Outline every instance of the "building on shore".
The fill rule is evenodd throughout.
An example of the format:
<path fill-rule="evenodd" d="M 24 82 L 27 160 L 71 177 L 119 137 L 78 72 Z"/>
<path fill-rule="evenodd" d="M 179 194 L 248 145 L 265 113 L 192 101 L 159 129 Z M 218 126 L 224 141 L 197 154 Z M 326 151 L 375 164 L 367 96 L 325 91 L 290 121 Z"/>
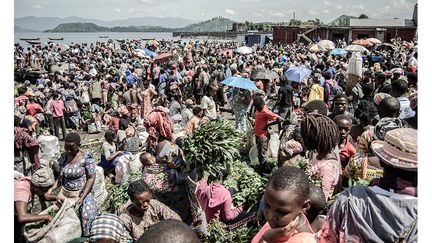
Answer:
<path fill-rule="evenodd" d="M 301 42 L 308 43 L 326 39 L 334 41 L 345 39 L 347 41 L 353 39 L 376 38 L 384 42 L 389 42 L 393 38 L 398 37 L 402 40 L 411 41 L 417 34 L 417 4 L 415 4 L 412 19 L 400 19 L 396 18 L 392 19 L 382 19 L 360 18 L 343 15 L 326 25 L 304 26 L 273 26 L 273 43 L 290 44 L 296 42 Z"/>

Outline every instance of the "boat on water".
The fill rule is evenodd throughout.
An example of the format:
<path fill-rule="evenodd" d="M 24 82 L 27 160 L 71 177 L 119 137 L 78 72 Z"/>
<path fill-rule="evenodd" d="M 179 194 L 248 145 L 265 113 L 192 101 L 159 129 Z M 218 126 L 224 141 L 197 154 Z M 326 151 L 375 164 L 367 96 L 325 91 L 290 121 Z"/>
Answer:
<path fill-rule="evenodd" d="M 29 44 L 36 45 L 40 45 L 41 43 L 41 41 L 31 41 L 27 40 L 25 41 Z"/>
<path fill-rule="evenodd" d="M 49 40 L 64 40 L 64 38 L 63 37 L 59 38 L 56 38 L 48 37 Z"/>
<path fill-rule="evenodd" d="M 108 38 L 108 36 L 106 35 L 104 36 L 100 35 L 99 38 Z"/>
<path fill-rule="evenodd" d="M 20 40 L 25 41 L 38 41 L 41 39 L 39 38 L 19 38 Z"/>

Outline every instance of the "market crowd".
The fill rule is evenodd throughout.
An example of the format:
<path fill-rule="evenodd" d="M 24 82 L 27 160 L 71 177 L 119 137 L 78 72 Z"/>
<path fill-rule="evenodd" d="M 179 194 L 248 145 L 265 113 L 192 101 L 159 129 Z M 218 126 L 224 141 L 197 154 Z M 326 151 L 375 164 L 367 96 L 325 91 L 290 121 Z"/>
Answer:
<path fill-rule="evenodd" d="M 54 232 L 55 227 L 46 230 L 40 237 L 26 226 L 41 221 L 58 225 L 68 218 L 66 208 L 72 200 L 79 223 L 75 242 L 202 242 L 208 235 L 207 225 L 216 220 L 234 228 L 240 225 L 254 226 L 258 232 L 248 241 L 255 242 L 415 242 L 417 238 L 417 40 L 405 41 L 395 38 L 389 43 L 380 44 L 371 40 L 358 51 L 343 51 L 352 41 L 339 40 L 334 44 L 311 46 L 303 43 L 254 45 L 247 51 L 240 51 L 238 43 L 229 41 L 176 41 L 110 40 L 106 42 L 32 45 L 15 44 L 14 143 L 14 168 L 15 242 L 24 242 L 24 238 L 38 241 L 50 234 L 68 237 L 65 232 Z M 233 206 L 233 196 L 236 192 L 222 185 L 230 170 L 222 170 L 220 176 L 197 173 L 195 166 L 186 159 L 183 141 L 208 123 L 220 119 L 228 119 L 243 138 L 248 151 L 253 150 L 257 163 L 251 166 L 257 174 L 268 179 L 259 199 L 252 205 Z M 119 185 L 127 183 L 127 199 L 113 214 L 104 210 L 104 200 L 109 196 L 104 185 L 108 182 Z M 90 137 L 98 138 L 96 153 L 83 144 Z M 61 209 L 55 217 L 43 210 L 53 207 Z M 128 179 L 136 171 L 144 177 L 129 183 Z M 228 78 L 232 83 L 222 84 Z"/>

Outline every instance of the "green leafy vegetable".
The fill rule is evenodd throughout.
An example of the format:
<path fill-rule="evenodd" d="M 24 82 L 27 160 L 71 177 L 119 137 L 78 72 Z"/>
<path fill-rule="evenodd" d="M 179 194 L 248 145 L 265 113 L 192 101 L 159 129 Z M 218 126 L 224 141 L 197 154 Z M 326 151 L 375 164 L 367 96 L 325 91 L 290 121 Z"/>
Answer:
<path fill-rule="evenodd" d="M 127 182 L 122 185 L 116 184 L 115 184 L 108 187 L 107 186 L 108 196 L 103 206 L 105 209 L 112 213 L 115 213 L 117 209 L 118 210 L 120 206 L 127 202 L 129 198 L 127 192 L 128 187 L 131 182 L 139 180 L 143 178 L 143 176 L 142 172 L 134 172 L 129 175 Z"/>
<path fill-rule="evenodd" d="M 40 220 L 42 221 L 39 221 L 29 224 L 26 226 L 26 230 L 35 229 L 39 229 L 44 227 L 49 224 L 49 222 L 45 220 Z M 47 213 L 54 218 L 57 213 L 57 211 L 52 208 L 51 208 L 49 209 L 48 209 Z"/>
<path fill-rule="evenodd" d="M 217 178 L 221 178 L 221 170 L 230 168 L 231 164 L 240 157 L 239 149 L 241 145 L 242 137 L 226 119 L 216 119 L 205 124 L 196 130 L 194 134 L 185 139 L 184 144 L 184 152 L 187 160 L 194 164 L 201 176 L 205 173 L 207 173 Z"/>
<path fill-rule="evenodd" d="M 261 176 L 245 163 L 240 161 L 236 161 L 232 164 L 231 173 L 223 183 L 226 188 L 231 188 L 236 190 L 237 192 L 234 194 L 233 199 L 235 205 L 239 206 L 245 203 L 252 205 L 258 202 L 263 191 L 266 183 L 267 183 L 267 179 Z"/>

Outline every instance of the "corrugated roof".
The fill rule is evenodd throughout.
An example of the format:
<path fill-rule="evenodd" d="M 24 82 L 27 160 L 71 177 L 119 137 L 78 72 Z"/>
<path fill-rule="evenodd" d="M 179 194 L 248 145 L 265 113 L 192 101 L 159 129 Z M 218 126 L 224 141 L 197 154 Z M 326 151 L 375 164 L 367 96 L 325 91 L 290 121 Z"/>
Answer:
<path fill-rule="evenodd" d="M 343 15 L 340 16 L 326 25 L 331 26 L 349 26 L 350 22 L 349 20 L 353 18 L 357 18 L 358 17 Z"/>
<path fill-rule="evenodd" d="M 350 26 L 353 27 L 407 27 L 416 26 L 408 22 L 407 24 L 407 20 L 412 22 L 412 20 L 398 19 L 350 19 Z"/>

